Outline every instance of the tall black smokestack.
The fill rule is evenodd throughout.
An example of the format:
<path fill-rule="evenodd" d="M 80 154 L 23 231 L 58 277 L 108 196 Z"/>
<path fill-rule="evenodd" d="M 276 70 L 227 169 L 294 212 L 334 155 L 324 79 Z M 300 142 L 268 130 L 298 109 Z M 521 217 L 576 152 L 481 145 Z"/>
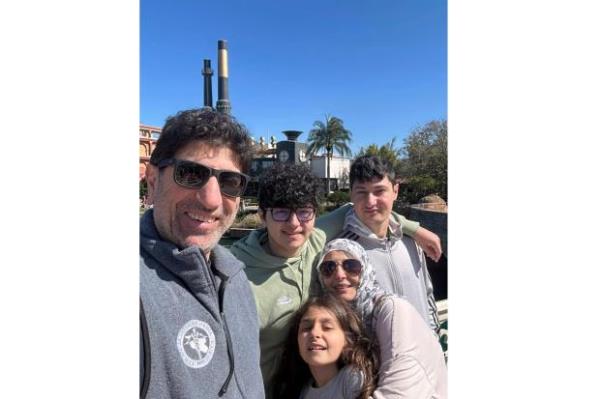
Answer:
<path fill-rule="evenodd" d="M 211 63 L 210 59 L 204 59 L 204 67 L 202 71 L 202 75 L 204 76 L 204 106 L 212 108 L 212 78 L 213 72 L 211 68 Z"/>
<path fill-rule="evenodd" d="M 216 105 L 218 111 L 229 114 L 231 113 L 231 107 L 228 92 L 228 63 L 227 42 L 224 40 L 219 40 L 218 43 L 218 99 Z"/>

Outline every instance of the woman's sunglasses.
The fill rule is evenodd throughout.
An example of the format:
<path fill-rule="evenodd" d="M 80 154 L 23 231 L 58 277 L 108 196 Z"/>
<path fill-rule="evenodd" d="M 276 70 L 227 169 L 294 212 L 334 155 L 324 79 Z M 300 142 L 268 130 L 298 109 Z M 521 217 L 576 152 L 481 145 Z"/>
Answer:
<path fill-rule="evenodd" d="M 182 187 L 196 189 L 202 188 L 212 176 L 216 176 L 222 194 L 232 197 L 238 197 L 242 195 L 246 188 L 249 177 L 243 173 L 225 170 L 214 169 L 201 164 L 190 161 L 169 158 L 163 160 L 158 163 L 157 168 L 163 168 L 174 164 L 174 172 L 173 177 L 175 182 Z"/>
<path fill-rule="evenodd" d="M 360 275 L 362 269 L 362 265 L 360 261 L 356 259 L 346 259 L 342 261 L 332 261 L 332 260 L 321 262 L 319 269 L 321 274 L 325 277 L 330 277 L 334 273 L 336 269 L 338 264 L 340 264 L 344 271 L 352 275 L 356 276 Z"/>

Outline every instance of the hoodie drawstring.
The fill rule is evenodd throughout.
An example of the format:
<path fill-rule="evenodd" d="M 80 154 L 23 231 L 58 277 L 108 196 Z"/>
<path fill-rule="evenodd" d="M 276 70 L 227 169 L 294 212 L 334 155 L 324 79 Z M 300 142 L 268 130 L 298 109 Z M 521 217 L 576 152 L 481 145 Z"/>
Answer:
<path fill-rule="evenodd" d="M 223 280 L 220 286 L 219 291 L 219 307 L 225 333 L 227 346 L 227 350 L 230 366 L 229 373 L 223 385 L 218 393 L 219 397 L 223 396 L 226 392 L 234 372 L 234 360 L 232 342 L 225 315 L 223 308 L 223 303 L 225 287 L 228 282 L 228 276 L 220 275 Z"/>

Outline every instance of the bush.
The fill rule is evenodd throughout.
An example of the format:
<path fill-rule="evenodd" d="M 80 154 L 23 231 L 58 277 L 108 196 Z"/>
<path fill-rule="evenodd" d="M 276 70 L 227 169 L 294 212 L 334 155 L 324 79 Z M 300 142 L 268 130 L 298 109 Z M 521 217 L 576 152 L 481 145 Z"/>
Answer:
<path fill-rule="evenodd" d="M 148 188 L 147 187 L 147 183 L 146 179 L 142 179 L 144 180 L 140 180 L 139 185 L 139 198 L 142 199 L 147 195 Z"/>
<path fill-rule="evenodd" d="M 327 200 L 328 202 L 332 203 L 337 207 L 338 207 L 345 204 L 346 203 L 350 202 L 350 193 L 345 191 L 336 191 L 328 195 Z"/>
<path fill-rule="evenodd" d="M 262 222 L 258 213 L 256 212 L 239 212 L 232 226 L 238 228 L 250 228 L 250 229 L 262 227 Z"/>
<path fill-rule="evenodd" d="M 403 203 L 412 204 L 418 203 L 420 199 L 428 195 L 436 194 L 439 186 L 436 180 L 429 176 L 418 176 L 409 178 L 407 182 L 400 185 L 399 195 L 398 200 Z"/>

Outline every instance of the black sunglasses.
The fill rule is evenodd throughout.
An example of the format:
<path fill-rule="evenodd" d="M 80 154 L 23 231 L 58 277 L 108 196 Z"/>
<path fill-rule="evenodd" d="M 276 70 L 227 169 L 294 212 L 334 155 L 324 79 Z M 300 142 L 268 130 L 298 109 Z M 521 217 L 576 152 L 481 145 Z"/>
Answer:
<path fill-rule="evenodd" d="M 321 274 L 325 277 L 329 277 L 336 271 L 337 265 L 341 263 L 341 265 L 345 272 L 355 276 L 360 275 L 362 269 L 362 265 L 360 261 L 356 259 L 346 259 L 342 261 L 335 261 L 331 260 L 322 262 L 319 268 Z"/>
<path fill-rule="evenodd" d="M 243 173 L 225 170 L 214 169 L 204 165 L 190 161 L 171 158 L 160 161 L 157 165 L 158 168 L 163 168 L 174 164 L 174 172 L 173 177 L 175 182 L 179 185 L 186 188 L 198 189 L 204 186 L 212 176 L 216 176 L 222 194 L 232 197 L 238 197 L 242 195 L 246 188 L 249 177 Z"/>
<path fill-rule="evenodd" d="M 287 222 L 291 215 L 293 211 L 300 222 L 307 222 L 313 219 L 315 215 L 315 209 L 310 207 L 303 207 L 295 209 L 289 208 L 269 208 L 272 216 L 273 220 L 279 222 Z"/>

